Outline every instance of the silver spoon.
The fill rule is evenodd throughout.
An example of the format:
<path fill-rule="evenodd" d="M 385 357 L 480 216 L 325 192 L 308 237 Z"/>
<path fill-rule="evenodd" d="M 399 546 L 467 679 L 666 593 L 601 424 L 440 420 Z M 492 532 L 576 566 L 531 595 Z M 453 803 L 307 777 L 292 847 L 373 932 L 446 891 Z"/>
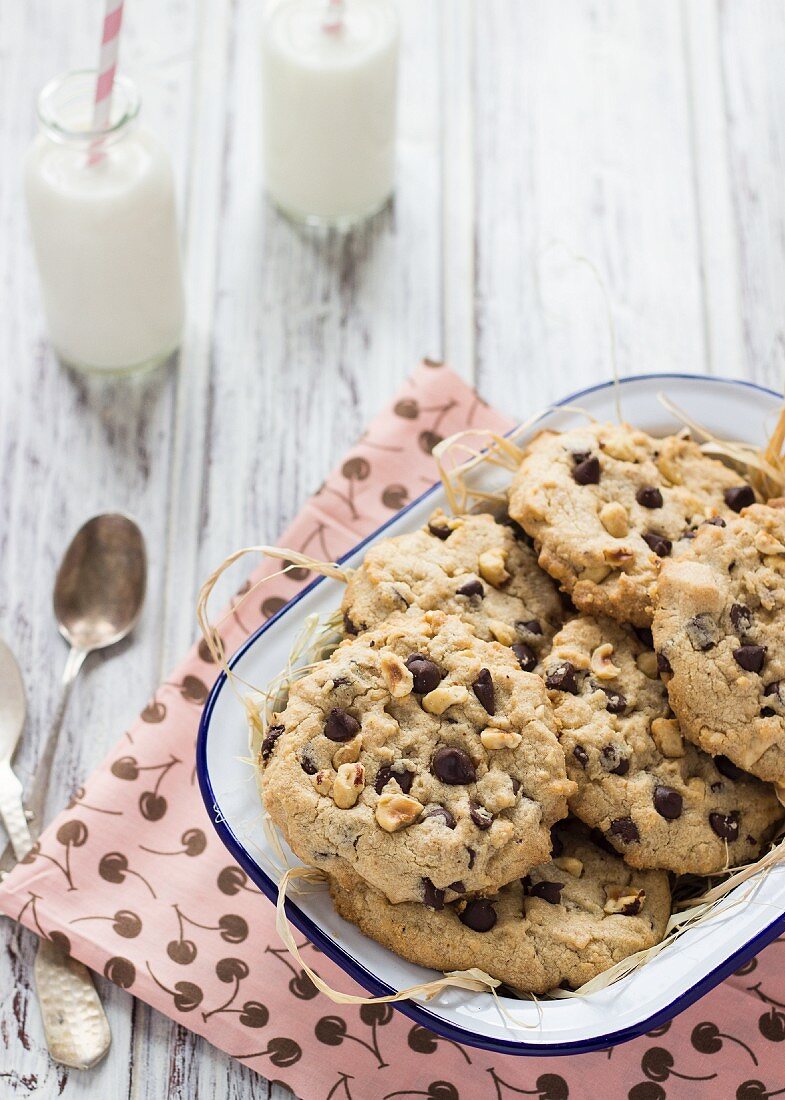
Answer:
<path fill-rule="evenodd" d="M 40 823 L 57 743 L 72 685 L 88 653 L 113 645 L 128 635 L 139 619 L 146 589 L 146 554 L 143 536 L 137 524 L 124 514 L 108 513 L 94 517 L 79 529 L 68 548 L 56 576 L 53 604 L 60 631 L 71 647 L 61 681 L 61 697 L 52 727 L 36 770 L 28 802 L 34 822 Z M 50 1051 L 56 1060 L 84 1069 L 101 1059 L 110 1042 L 109 1028 L 88 971 L 46 942 L 36 961 L 36 976 Z M 62 1010 L 62 997 L 67 993 L 78 1009 L 84 1028 L 75 1027 Z M 102 1020 L 87 1022 L 97 1009 Z M 0 866 L 5 866 L 10 853 L 7 849 Z"/>

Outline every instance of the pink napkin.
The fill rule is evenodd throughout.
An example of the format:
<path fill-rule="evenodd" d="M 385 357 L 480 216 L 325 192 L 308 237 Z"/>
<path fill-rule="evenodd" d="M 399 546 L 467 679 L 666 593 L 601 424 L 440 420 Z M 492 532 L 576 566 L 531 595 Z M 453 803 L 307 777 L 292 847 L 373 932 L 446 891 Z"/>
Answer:
<path fill-rule="evenodd" d="M 31 855 L 0 886 L 0 910 L 41 934 L 68 944 L 73 954 L 97 971 L 271 1079 L 283 1081 L 305 1100 L 389 1100 L 393 1097 L 511 1100 L 521 1095 L 548 1100 L 627 1096 L 632 1100 L 705 1096 L 760 1100 L 785 1091 L 785 974 L 779 942 L 670 1024 L 611 1051 L 551 1059 L 500 1056 L 438 1038 L 388 1006 L 338 1007 L 320 994 L 290 958 L 275 932 L 273 906 L 257 891 L 218 840 L 204 810 L 194 774 L 194 741 L 202 705 L 217 672 L 204 646 L 198 644 L 159 689 L 139 719 L 45 833 Z M 436 473 L 430 450 L 439 439 L 466 427 L 506 429 L 511 422 L 485 404 L 446 368 L 428 361 L 416 370 L 390 409 L 381 414 L 284 535 L 282 544 L 328 560 L 339 556 L 433 482 Z M 312 578 L 302 570 L 270 582 L 223 625 L 222 636 L 229 653 Z M 306 944 L 308 961 L 330 984 L 348 992 L 362 992 L 335 966 Z M 268 560 L 250 578 L 254 581 L 278 568 Z"/>

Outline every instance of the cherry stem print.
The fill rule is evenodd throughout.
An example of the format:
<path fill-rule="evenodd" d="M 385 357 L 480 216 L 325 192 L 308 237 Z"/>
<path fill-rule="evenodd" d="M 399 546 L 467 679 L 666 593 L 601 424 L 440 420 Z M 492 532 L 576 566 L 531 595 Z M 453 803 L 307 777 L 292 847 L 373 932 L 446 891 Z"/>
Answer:
<path fill-rule="evenodd" d="M 691 1041 L 694 1048 L 700 1052 L 706 1054 L 718 1053 L 723 1047 L 723 1040 L 735 1043 L 745 1050 L 755 1065 L 759 1064 L 757 1058 L 753 1051 L 741 1040 L 733 1036 L 720 1031 L 715 1023 L 708 1021 L 704 1021 L 695 1026 L 691 1034 Z"/>
<path fill-rule="evenodd" d="M 247 938 L 249 930 L 246 920 L 237 914 L 226 914 L 220 917 L 217 925 L 211 925 L 203 924 L 189 917 L 179 908 L 178 904 L 174 903 L 173 907 L 177 915 L 180 928 L 180 933 L 182 937 L 184 924 L 199 928 L 206 931 L 218 931 L 225 942 L 236 943 L 242 942 Z"/>
<path fill-rule="evenodd" d="M 764 993 L 760 988 L 761 983 L 759 982 L 750 987 L 747 987 L 749 992 L 754 992 L 764 1003 L 785 1009 L 785 1003 L 779 1001 Z"/>
<path fill-rule="evenodd" d="M 277 949 L 267 946 L 264 953 L 270 953 L 286 966 L 292 975 L 288 985 L 290 992 L 299 999 L 310 1000 L 319 992 L 305 970 L 298 970 L 290 960 L 288 949 L 284 948 Z M 300 951 L 311 945 L 306 942 L 297 946 Z"/>
<path fill-rule="evenodd" d="M 151 969 L 150 964 L 146 960 L 145 965 L 151 978 L 160 989 L 173 997 L 174 1005 L 178 1010 L 184 1012 L 193 1011 L 201 1002 L 203 998 L 203 992 L 199 987 L 190 982 L 180 981 L 176 982 L 174 988 L 170 988 L 158 979 Z"/>
<path fill-rule="evenodd" d="M 410 1097 L 421 1096 L 427 1098 L 427 1100 L 459 1100 L 459 1093 L 452 1083 L 445 1081 L 435 1081 L 430 1084 L 427 1090 L 411 1090 L 397 1091 L 386 1095 L 382 1100 L 392 1100 L 393 1097 Z"/>
<path fill-rule="evenodd" d="M 85 825 L 78 819 L 71 819 L 60 826 L 56 834 L 57 841 L 64 847 L 65 853 L 64 863 L 40 849 L 34 850 L 35 857 L 48 861 L 58 868 L 67 880 L 69 892 L 76 890 L 71 873 L 71 847 L 82 847 L 87 841 L 88 831 Z"/>
<path fill-rule="evenodd" d="M 473 1063 L 465 1049 L 458 1043 L 445 1037 L 439 1036 L 420 1025 L 414 1025 L 409 1032 L 407 1040 L 410 1048 L 415 1052 L 429 1054 L 436 1052 L 439 1043 L 446 1043 L 454 1047 L 462 1056 L 469 1065 Z"/>
<path fill-rule="evenodd" d="M 493 1067 L 489 1067 L 488 1071 L 494 1084 L 498 1100 L 502 1100 L 505 1090 L 520 1095 L 536 1096 L 540 1100 L 567 1100 L 569 1093 L 568 1087 L 565 1081 L 561 1076 L 551 1073 L 542 1074 L 537 1078 L 534 1089 L 530 1090 L 520 1088 L 510 1084 L 497 1075 Z"/>
<path fill-rule="evenodd" d="M 91 804 L 84 801 L 84 797 L 85 793 L 84 788 L 80 787 L 74 792 L 69 809 L 71 809 L 78 805 L 81 808 L 89 810 L 94 812 L 112 816 L 122 816 L 123 811 L 103 808 Z"/>
<path fill-rule="evenodd" d="M 207 687 L 202 680 L 193 675 L 186 675 L 181 682 L 166 681 L 165 685 L 178 689 L 183 699 L 199 707 L 203 706 L 206 701 L 209 692 Z"/>
<path fill-rule="evenodd" d="M 29 908 L 32 914 L 33 920 L 36 928 L 42 938 L 48 938 L 41 925 L 38 917 L 36 904 L 37 900 L 40 900 L 40 896 L 30 892 L 28 899 L 19 912 L 16 919 L 17 923 L 21 923 L 22 917 Z"/>
<path fill-rule="evenodd" d="M 341 1073 L 338 1079 L 334 1084 L 327 1095 L 326 1100 L 333 1100 L 338 1095 L 338 1091 L 342 1086 L 346 1100 L 352 1100 L 351 1094 L 348 1083 L 349 1080 L 354 1080 L 353 1076 L 345 1073 Z"/>
<path fill-rule="evenodd" d="M 306 554 L 311 543 L 313 542 L 314 538 L 318 538 L 319 546 L 322 557 L 325 561 L 331 561 L 333 556 L 327 546 L 325 535 L 326 530 L 326 526 L 322 521 L 315 526 L 299 548 L 301 553 Z"/>
<path fill-rule="evenodd" d="M 87 921 L 104 921 L 111 922 L 116 933 L 124 938 L 132 939 L 138 936 L 142 930 L 142 922 L 140 917 L 131 910 L 119 909 L 112 915 L 87 915 L 69 920 L 70 925 Z"/>
<path fill-rule="evenodd" d="M 144 883 L 153 898 L 157 898 L 155 891 L 146 878 L 130 868 L 127 857 L 123 853 L 111 852 L 102 857 L 99 864 L 99 874 L 101 878 L 110 883 L 117 884 L 124 882 L 126 875 L 132 875 Z"/>
<path fill-rule="evenodd" d="M 242 1054 L 230 1054 L 230 1056 L 245 1061 L 260 1057 L 269 1057 L 271 1064 L 280 1068 L 284 1068 L 294 1065 L 302 1056 L 302 1051 L 299 1045 L 294 1040 L 282 1037 L 278 1037 L 270 1040 L 266 1049 L 254 1052 Z"/>
<path fill-rule="evenodd" d="M 216 966 L 216 974 L 220 981 L 226 983 L 232 983 L 234 987 L 231 994 L 224 1003 L 207 1012 L 202 1012 L 202 1017 L 204 1021 L 217 1014 L 232 1011 L 230 1007 L 236 998 L 242 982 L 249 974 L 249 967 L 243 960 L 236 958 L 225 958 L 219 960 Z M 243 1010 L 239 1009 L 233 1011 L 240 1012 Z"/>
<path fill-rule="evenodd" d="M 192 858 L 203 853 L 206 847 L 206 838 L 204 832 L 200 829 L 194 828 L 185 831 L 181 837 L 182 848 L 174 850 L 161 850 L 153 849 L 144 845 L 139 845 L 140 849 L 151 854 L 166 856 L 186 855 Z"/>
<path fill-rule="evenodd" d="M 695 1081 L 705 1081 L 717 1078 L 716 1072 L 709 1075 L 688 1075 L 674 1070 L 674 1058 L 670 1051 L 661 1047 L 652 1047 L 644 1053 L 641 1063 L 641 1067 L 644 1073 L 651 1081 L 663 1081 L 672 1076 L 682 1080 Z"/>
<path fill-rule="evenodd" d="M 369 1043 L 362 1039 L 349 1033 L 346 1022 L 342 1017 L 327 1015 L 316 1022 L 315 1033 L 317 1039 L 326 1045 L 333 1046 L 340 1046 L 347 1039 L 357 1043 L 374 1055 L 378 1063 L 378 1068 L 383 1068 L 388 1064 L 383 1061 L 376 1040 L 375 1028 L 372 1029 L 373 1043 Z"/>

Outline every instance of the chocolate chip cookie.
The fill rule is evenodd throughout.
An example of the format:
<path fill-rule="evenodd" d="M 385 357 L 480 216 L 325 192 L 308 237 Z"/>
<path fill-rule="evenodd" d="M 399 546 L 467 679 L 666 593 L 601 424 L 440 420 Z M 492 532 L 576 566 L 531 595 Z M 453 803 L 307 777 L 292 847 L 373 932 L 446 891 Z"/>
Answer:
<path fill-rule="evenodd" d="M 685 555 L 665 566 L 657 585 L 653 632 L 668 685 L 671 702 L 686 735 L 708 752 L 727 756 L 736 766 L 772 782 L 785 785 L 785 513 L 782 509 L 756 504 L 722 526 L 706 527 L 699 532 Z"/>
<path fill-rule="evenodd" d="M 478 639 L 461 619 L 438 612 L 394 616 L 380 627 L 344 642 L 333 654 L 293 686 L 287 706 L 267 730 L 259 755 L 262 794 L 267 809 L 297 855 L 306 863 L 339 877 L 351 869 L 383 892 L 390 901 L 438 902 L 478 891 L 495 890 L 545 860 L 550 852 L 550 827 L 567 813 L 566 799 L 575 789 L 567 777 L 552 710 L 541 678 L 522 671 L 510 648 Z"/>
<path fill-rule="evenodd" d="M 569 807 L 576 816 L 601 832 L 631 866 L 668 869 L 677 873 L 707 874 L 757 859 L 784 813 L 771 787 L 745 773 L 723 756 L 715 759 L 683 738 L 678 721 L 674 719 L 648 631 L 623 626 L 608 619 L 582 615 L 566 624 L 555 637 L 553 649 L 545 664 L 546 681 L 554 707 L 569 777 L 578 785 Z"/>
<path fill-rule="evenodd" d="M 464 515 L 452 517 L 436 511 L 424 529 L 381 541 L 369 550 L 362 566 L 355 572 L 348 584 L 342 604 L 348 631 L 356 632 L 378 625 L 394 613 L 413 607 L 421 611 L 438 609 L 462 617 L 480 638 L 497 641 L 512 648 L 523 670 L 532 671 L 547 648 L 562 618 L 562 605 L 552 580 L 538 567 L 535 553 L 522 529 L 496 522 L 491 515 Z"/>
<path fill-rule="evenodd" d="M 696 443 L 679 435 L 657 439 L 627 425 L 595 424 L 561 433 L 543 432 L 531 443 L 511 486 L 509 512 L 535 540 L 541 566 L 561 584 L 581 610 L 641 626 L 649 626 L 653 615 L 652 592 L 662 561 L 677 553 L 701 525 L 733 514 L 754 501 L 754 491 L 726 466 L 704 455 Z"/>
<path fill-rule="evenodd" d="M 657 944 L 664 935 L 671 905 L 667 873 L 660 871 L 633 871 L 618 857 L 600 849 L 572 824 L 555 832 L 554 858 L 489 898 L 462 899 L 429 907 L 413 903 L 391 905 L 384 894 L 358 878 L 331 882 L 331 892 L 338 914 L 359 926 L 364 933 L 415 964 L 443 971 L 479 968 L 521 992 L 544 993 L 559 986 L 578 987 L 631 954 Z"/>

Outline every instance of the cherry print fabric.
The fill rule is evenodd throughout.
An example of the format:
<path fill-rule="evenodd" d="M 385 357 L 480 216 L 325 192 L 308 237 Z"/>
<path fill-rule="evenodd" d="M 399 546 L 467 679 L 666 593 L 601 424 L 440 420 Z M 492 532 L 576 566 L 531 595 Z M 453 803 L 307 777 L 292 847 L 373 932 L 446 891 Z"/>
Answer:
<path fill-rule="evenodd" d="M 390 1100 L 394 1097 L 423 1097 L 427 1100 L 511 1100 L 522 1095 L 547 1100 L 592 1100 L 599 1095 L 640 1100 L 676 1100 L 701 1096 L 759 1100 L 785 1093 L 785 945 L 779 940 L 708 996 L 658 1031 L 607 1052 L 554 1058 L 513 1058 L 466 1047 L 441 1039 L 386 1005 L 338 1006 L 321 996 L 284 949 L 275 931 L 273 907 L 229 856 L 211 826 L 199 794 L 194 771 L 194 744 L 201 708 L 217 673 L 206 646 L 198 643 L 156 693 L 134 725 L 42 836 L 32 853 L 0 886 L 0 911 L 65 946 L 89 966 L 269 1078 L 287 1084 L 302 1100 Z M 282 544 L 325 559 L 335 559 L 426 488 L 437 476 L 431 452 L 438 440 L 467 427 L 507 430 L 511 421 L 485 404 L 444 366 L 426 361 L 415 371 L 391 407 L 379 416 L 282 537 Z M 312 578 L 306 569 L 272 580 L 228 618 L 220 630 L 229 653 Z M 305 943 L 307 960 L 329 983 L 348 992 L 361 992 L 338 968 Z M 250 577 L 249 585 L 279 567 L 268 560 Z"/>

